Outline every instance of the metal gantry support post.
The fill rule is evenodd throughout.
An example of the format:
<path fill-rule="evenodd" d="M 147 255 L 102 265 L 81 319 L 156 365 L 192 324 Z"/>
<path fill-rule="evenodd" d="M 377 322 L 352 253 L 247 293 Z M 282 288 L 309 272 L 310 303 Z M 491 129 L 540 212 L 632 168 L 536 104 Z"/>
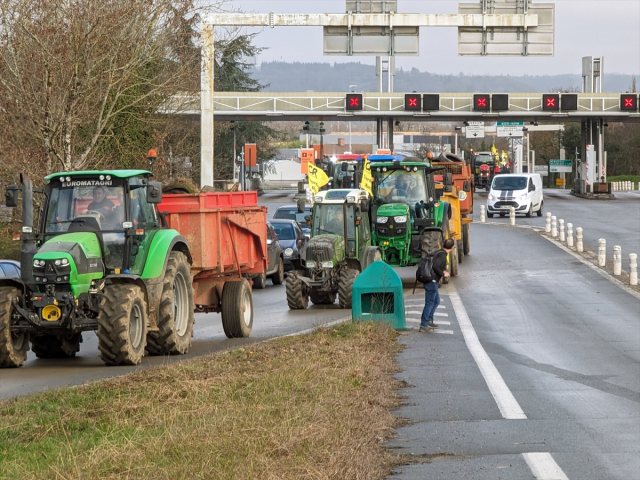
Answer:
<path fill-rule="evenodd" d="M 214 28 L 212 24 L 202 24 L 202 46 L 201 69 L 201 156 L 200 187 L 209 186 L 214 186 L 214 76 L 214 68 L 215 64 L 214 53 Z"/>

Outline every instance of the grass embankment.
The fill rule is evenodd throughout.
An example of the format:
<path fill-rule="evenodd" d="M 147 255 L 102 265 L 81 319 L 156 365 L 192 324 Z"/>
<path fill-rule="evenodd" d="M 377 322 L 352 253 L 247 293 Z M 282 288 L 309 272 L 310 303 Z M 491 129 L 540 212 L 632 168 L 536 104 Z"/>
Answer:
<path fill-rule="evenodd" d="M 214 354 L 166 367 L 152 369 L 79 387 L 56 390 L 0 403 L 0 478 L 40 479 L 45 478 L 261 479 L 384 478 L 401 459 L 380 446 L 381 441 L 389 436 L 400 421 L 389 412 L 399 401 L 394 357 L 401 347 L 396 342 L 396 333 L 384 324 L 358 323 L 320 330 L 308 336 L 281 339 L 222 354 Z"/>
<path fill-rule="evenodd" d="M 12 239 L 13 234 L 18 234 L 20 231 L 20 225 L 11 223 L 3 224 L 0 223 L 0 259 L 5 259 L 20 260 L 20 251 L 21 243 Z"/>
<path fill-rule="evenodd" d="M 607 177 L 607 182 L 612 182 L 631 181 L 635 183 L 633 184 L 637 184 L 640 183 L 640 175 L 621 175 L 619 176 L 611 176 Z"/>

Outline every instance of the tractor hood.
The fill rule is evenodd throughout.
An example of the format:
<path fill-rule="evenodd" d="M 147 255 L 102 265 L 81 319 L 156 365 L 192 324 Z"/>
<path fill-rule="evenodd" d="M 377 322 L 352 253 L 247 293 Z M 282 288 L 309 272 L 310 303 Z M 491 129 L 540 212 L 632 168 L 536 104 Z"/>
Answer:
<path fill-rule="evenodd" d="M 313 237 L 305 244 L 301 252 L 301 258 L 306 261 L 313 261 L 319 263 L 328 261 L 337 262 L 341 261 L 344 257 L 345 247 L 345 243 L 342 236 L 327 234 L 321 234 Z"/>
<path fill-rule="evenodd" d="M 405 215 L 409 212 L 409 208 L 406 204 L 402 203 L 394 203 L 390 204 L 386 204 L 381 206 L 377 209 L 377 216 L 384 216 L 388 217 Z"/>

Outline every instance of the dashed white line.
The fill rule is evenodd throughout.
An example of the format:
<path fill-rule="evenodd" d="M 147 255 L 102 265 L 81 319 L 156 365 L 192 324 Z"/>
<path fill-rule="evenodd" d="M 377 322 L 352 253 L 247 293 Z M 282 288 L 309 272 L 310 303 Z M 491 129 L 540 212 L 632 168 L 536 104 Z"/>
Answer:
<path fill-rule="evenodd" d="M 550 453 L 543 452 L 522 453 L 525 460 L 537 480 L 568 480 L 567 476 L 554 460 Z"/>
<path fill-rule="evenodd" d="M 504 419 L 527 419 L 526 415 L 507 386 L 499 372 L 482 346 L 474 329 L 464 306 L 453 284 L 449 284 L 450 293 L 449 296 L 455 315 L 459 324 L 468 348 L 477 364 Z"/>

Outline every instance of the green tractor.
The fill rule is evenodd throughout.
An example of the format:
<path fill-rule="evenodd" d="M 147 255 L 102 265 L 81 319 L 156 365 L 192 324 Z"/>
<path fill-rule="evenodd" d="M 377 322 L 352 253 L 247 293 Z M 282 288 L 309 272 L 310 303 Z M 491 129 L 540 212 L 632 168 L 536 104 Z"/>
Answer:
<path fill-rule="evenodd" d="M 450 235 L 449 230 L 450 206 L 447 202 L 439 201 L 435 188 L 430 164 L 415 157 L 402 158 L 391 155 L 371 155 L 369 159 L 373 180 L 373 197 L 371 207 L 374 245 L 379 246 L 384 261 L 393 266 L 403 267 L 418 264 L 423 254 L 437 250 Z M 444 180 L 451 186 L 451 175 Z"/>
<path fill-rule="evenodd" d="M 341 308 L 351 309 L 352 303 L 352 286 L 358 274 L 372 262 L 381 258 L 379 249 L 371 246 L 371 237 L 369 215 L 369 198 L 365 191 L 354 189 L 339 189 L 319 192 L 314 198 L 313 216 L 306 219 L 312 224 L 311 237 L 302 250 L 300 260 L 294 262 L 295 270 L 288 275 L 286 283 L 287 301 L 290 309 L 307 309 L 309 299 L 315 304 L 333 304 L 337 298 Z"/>
<path fill-rule="evenodd" d="M 38 358 L 59 358 L 76 356 L 84 331 L 96 331 L 101 358 L 108 365 L 134 365 L 140 363 L 146 351 L 153 355 L 184 353 L 190 348 L 194 321 L 194 306 L 189 247 L 186 240 L 175 230 L 162 227 L 165 223 L 156 206 L 162 199 L 162 184 L 148 180 L 152 173 L 142 170 L 60 172 L 47 177 L 47 185 L 41 190 L 33 189 L 31 179 L 21 174 L 22 187 L 9 186 L 5 194 L 7 206 L 18 206 L 18 192 L 22 191 L 21 279 L 0 281 L 0 367 L 19 367 L 25 362 L 29 344 Z M 43 195 L 42 208 L 35 212 L 39 221 L 34 224 L 33 192 Z"/>

